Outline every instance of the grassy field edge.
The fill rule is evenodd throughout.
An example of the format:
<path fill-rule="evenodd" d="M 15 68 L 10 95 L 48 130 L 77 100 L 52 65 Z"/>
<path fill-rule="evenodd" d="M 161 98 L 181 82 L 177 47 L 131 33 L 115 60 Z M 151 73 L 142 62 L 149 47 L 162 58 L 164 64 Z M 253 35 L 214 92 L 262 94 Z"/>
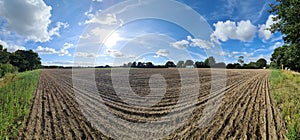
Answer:
<path fill-rule="evenodd" d="M 3 139 L 12 138 L 16 137 L 19 128 L 23 125 L 22 123 L 25 118 L 29 115 L 30 111 L 31 100 L 33 96 L 34 91 L 36 90 L 40 73 L 40 70 L 34 70 L 36 71 L 31 71 L 15 74 L 17 75 L 12 75 L 12 80 L 8 83 L 0 87 L 0 107 L 1 105 L 0 112 L 0 139 Z"/>
<path fill-rule="evenodd" d="M 287 130 L 287 138 L 291 140 L 295 140 L 300 139 L 300 86 L 300 76 L 292 73 L 293 72 L 288 71 L 274 70 L 272 70 L 271 78 L 270 79 L 271 91 L 271 95 L 273 100 L 279 108 L 281 113 L 282 118 L 284 119 Z"/>

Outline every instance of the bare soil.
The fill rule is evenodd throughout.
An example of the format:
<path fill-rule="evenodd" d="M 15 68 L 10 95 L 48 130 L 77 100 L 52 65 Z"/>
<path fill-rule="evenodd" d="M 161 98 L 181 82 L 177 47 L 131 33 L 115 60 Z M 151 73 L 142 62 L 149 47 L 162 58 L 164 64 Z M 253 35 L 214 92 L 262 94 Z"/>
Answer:
<path fill-rule="evenodd" d="M 204 105 L 209 95 L 211 86 L 211 73 L 210 69 L 199 69 L 200 88 L 197 102 L 192 114 L 186 123 L 177 129 L 165 139 L 269 139 L 273 140 L 280 139 L 286 139 L 285 134 L 285 127 L 277 108 L 274 104 L 270 96 L 269 83 L 270 71 L 266 70 L 226 70 L 227 77 L 219 80 L 226 80 L 226 87 L 224 97 L 219 108 L 211 122 L 203 128 L 198 128 L 203 111 Z M 52 70 L 41 70 L 41 73 L 37 90 L 34 94 L 30 115 L 25 122 L 25 127 L 19 130 L 19 139 L 110 139 L 94 127 L 82 112 L 74 94 L 72 82 L 72 70 L 64 70 L 54 69 Z M 178 98 L 181 90 L 181 84 L 180 75 L 177 69 L 131 69 L 129 79 L 132 90 L 138 95 L 142 97 L 150 94 L 149 79 L 153 74 L 160 74 L 165 78 L 167 85 L 166 93 L 160 102 L 148 109 L 142 109 L 137 107 L 133 107 L 123 102 L 116 94 L 112 85 L 112 81 L 109 68 L 101 70 L 96 70 L 96 75 L 95 79 L 98 90 L 98 94 L 103 98 L 107 107 L 117 116 L 125 120 L 135 122 L 141 122 L 154 121 L 170 112 L 178 102 Z M 190 106 L 181 101 L 183 108 L 180 113 L 184 113 Z M 186 98 L 196 95 L 186 94 Z M 211 98 L 216 98 L 219 96 L 215 95 Z"/>

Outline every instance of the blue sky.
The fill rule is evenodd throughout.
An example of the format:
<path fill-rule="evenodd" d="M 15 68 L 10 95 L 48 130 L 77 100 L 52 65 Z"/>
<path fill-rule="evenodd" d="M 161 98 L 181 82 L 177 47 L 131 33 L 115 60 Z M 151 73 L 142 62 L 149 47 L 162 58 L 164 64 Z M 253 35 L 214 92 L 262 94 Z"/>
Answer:
<path fill-rule="evenodd" d="M 77 65 L 119 65 L 131 61 L 153 62 L 156 64 L 163 64 L 168 60 L 176 61 L 190 59 L 197 61 L 204 61 L 204 59 L 211 55 L 215 56 L 218 61 L 224 61 L 227 63 L 237 62 L 237 58 L 242 55 L 247 63 L 251 61 L 255 61 L 260 58 L 264 58 L 268 61 L 274 49 L 284 44 L 279 33 L 273 34 L 266 30 L 273 22 L 272 15 L 267 12 L 270 3 L 275 3 L 271 0 L 263 0 L 259 1 L 255 0 L 217 0 L 213 1 L 209 0 L 179 0 L 175 2 L 152 0 L 145 1 L 141 0 L 131 0 L 126 2 L 119 0 L 20 0 L 0 0 L 0 44 L 4 45 L 8 50 L 12 52 L 18 49 L 31 49 L 38 53 L 42 59 L 43 65 L 62 65 L 66 66 Z"/>

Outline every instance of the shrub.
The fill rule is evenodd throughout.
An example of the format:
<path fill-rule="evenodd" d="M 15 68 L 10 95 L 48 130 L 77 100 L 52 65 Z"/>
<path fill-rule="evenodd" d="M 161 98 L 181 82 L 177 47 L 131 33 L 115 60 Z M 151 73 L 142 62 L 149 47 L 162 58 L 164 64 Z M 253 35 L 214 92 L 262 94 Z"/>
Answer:
<path fill-rule="evenodd" d="M 0 77 L 4 77 L 6 74 L 11 73 L 16 73 L 18 70 L 18 68 L 10 64 L 0 64 Z"/>

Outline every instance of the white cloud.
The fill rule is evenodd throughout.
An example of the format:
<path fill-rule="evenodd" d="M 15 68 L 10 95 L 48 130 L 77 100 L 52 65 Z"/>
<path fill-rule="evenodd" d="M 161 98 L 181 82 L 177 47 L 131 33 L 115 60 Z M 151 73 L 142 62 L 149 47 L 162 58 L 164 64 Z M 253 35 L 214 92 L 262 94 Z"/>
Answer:
<path fill-rule="evenodd" d="M 68 50 L 69 49 L 74 47 L 74 45 L 70 43 L 65 43 L 61 49 L 59 51 L 59 53 L 58 51 L 59 56 L 63 56 L 68 55 L 66 56 L 71 56 L 71 55 Z"/>
<path fill-rule="evenodd" d="M 245 21 L 243 20 L 239 22 L 233 22 L 228 20 L 225 22 L 219 21 L 213 25 L 215 28 L 215 30 L 211 36 L 212 40 L 220 40 L 224 42 L 230 39 L 241 40 L 239 41 L 247 42 L 252 41 L 255 36 L 256 32 L 256 26 L 255 26 L 248 20 Z"/>
<path fill-rule="evenodd" d="M 269 50 L 273 50 L 284 45 L 283 44 L 282 42 L 276 42 L 274 45 L 269 47 Z"/>
<path fill-rule="evenodd" d="M 209 49 L 213 47 L 214 47 L 214 43 L 212 43 L 212 42 L 200 39 L 194 39 L 189 36 L 187 37 L 190 42 L 191 40 L 190 46 L 195 47 L 199 47 L 205 49 Z"/>
<path fill-rule="evenodd" d="M 223 55 L 231 58 L 238 58 L 240 56 L 245 56 L 243 57 L 248 58 L 254 55 L 254 53 L 253 52 L 249 53 L 251 52 L 242 52 L 234 51 L 232 52 L 224 52 Z"/>
<path fill-rule="evenodd" d="M 117 50 L 107 50 L 107 55 L 108 53 L 111 57 L 122 58 L 120 57 L 125 57 L 125 55 L 121 52 Z"/>
<path fill-rule="evenodd" d="M 90 35 L 88 34 L 82 34 L 84 35 L 80 35 L 80 39 L 86 39 L 90 37 Z"/>
<path fill-rule="evenodd" d="M 55 49 L 46 47 L 39 46 L 35 49 L 35 53 L 36 52 L 40 54 L 54 54 L 58 53 Z"/>
<path fill-rule="evenodd" d="M 7 51 L 10 52 L 14 52 L 18 50 L 25 50 L 27 49 L 23 46 L 16 45 L 14 44 L 10 44 L 2 40 L 0 40 L 0 44 L 5 48 L 7 48 Z"/>
<path fill-rule="evenodd" d="M 67 50 L 65 49 L 69 49 L 75 46 L 74 45 L 74 44 L 69 43 L 65 43 L 62 48 L 62 49 Z"/>
<path fill-rule="evenodd" d="M 254 53 L 245 52 L 241 52 L 245 57 L 246 58 L 250 57 L 254 55 Z"/>
<path fill-rule="evenodd" d="M 189 46 L 195 47 L 199 47 L 205 49 L 209 49 L 215 46 L 215 44 L 213 42 L 200 39 L 196 38 L 192 38 L 191 36 L 187 36 L 187 40 L 183 40 L 171 43 L 169 44 L 172 46 L 179 49 L 184 49 L 188 47 Z"/>
<path fill-rule="evenodd" d="M 115 14 L 107 14 L 104 16 L 99 16 L 100 14 L 99 10 L 98 12 L 95 13 L 97 14 L 94 14 L 90 13 L 86 14 L 88 18 L 89 19 L 85 21 L 84 24 L 88 24 L 95 23 L 106 25 L 115 25 L 119 23 L 120 22 L 122 21 L 118 21 L 118 20 Z"/>
<path fill-rule="evenodd" d="M 259 35 L 259 37 L 263 39 L 264 40 L 270 40 L 268 39 L 272 38 L 273 35 L 271 31 L 267 30 L 267 29 L 271 27 L 271 25 L 275 23 L 273 20 L 274 17 L 277 17 L 273 15 L 269 15 L 269 16 L 265 24 L 259 25 L 259 31 L 258 29 Z"/>
<path fill-rule="evenodd" d="M 59 50 L 58 51 L 53 48 L 38 46 L 35 50 L 37 53 L 42 54 L 58 54 L 60 56 L 71 56 L 71 55 L 68 50 L 69 49 L 73 47 L 74 45 L 70 43 L 65 43 L 61 49 Z"/>
<path fill-rule="evenodd" d="M 49 32 L 49 36 L 54 36 L 52 35 L 60 36 L 59 30 L 63 27 L 64 29 L 69 27 L 69 24 L 68 23 L 58 22 L 56 23 L 56 27 L 52 28 Z"/>
<path fill-rule="evenodd" d="M 108 37 L 106 36 L 110 34 L 114 31 L 113 30 L 100 28 L 98 27 L 97 27 L 95 28 L 91 30 L 90 30 L 89 34 L 87 34 L 88 37 L 86 38 L 96 38 L 97 41 L 100 41 L 99 37 L 100 38 Z"/>
<path fill-rule="evenodd" d="M 253 52 L 261 52 L 268 51 L 266 49 L 257 49 Z"/>
<path fill-rule="evenodd" d="M 237 52 L 235 51 L 231 53 L 234 55 L 236 55 L 240 53 L 241 52 Z"/>
<path fill-rule="evenodd" d="M 43 0 L 5 0 L 0 2 L 0 16 L 8 22 L 8 29 L 22 36 L 27 40 L 29 40 L 37 42 L 45 42 L 50 40 L 52 35 L 59 35 L 58 31 L 62 25 L 61 21 L 57 23 L 57 26 L 50 30 L 48 30 L 48 28 L 51 22 L 51 19 L 50 21 L 52 7 L 47 5 L 46 4 Z"/>
<path fill-rule="evenodd" d="M 76 57 L 80 57 L 93 58 L 99 57 L 100 56 L 94 53 L 80 52 L 76 52 L 75 55 Z"/>
<path fill-rule="evenodd" d="M 176 48 L 181 49 L 187 48 L 189 46 L 189 42 L 186 40 L 180 40 L 182 41 L 178 41 L 176 42 L 170 43 L 170 45 Z"/>
<path fill-rule="evenodd" d="M 157 51 L 156 54 L 157 56 L 161 56 L 166 57 L 168 56 L 170 52 L 168 50 L 164 49 L 161 49 Z"/>

